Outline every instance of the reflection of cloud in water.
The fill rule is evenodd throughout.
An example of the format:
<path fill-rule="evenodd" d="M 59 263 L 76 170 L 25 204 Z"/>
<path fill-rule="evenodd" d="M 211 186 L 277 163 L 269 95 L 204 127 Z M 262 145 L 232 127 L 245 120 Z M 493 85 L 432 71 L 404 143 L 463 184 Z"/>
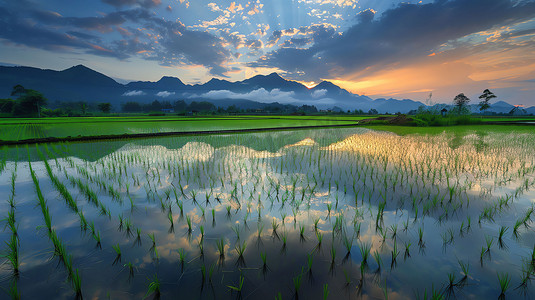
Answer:
<path fill-rule="evenodd" d="M 279 153 L 274 153 L 267 151 L 258 151 L 251 148 L 239 145 L 233 145 L 217 149 L 218 152 L 221 152 L 236 158 L 264 158 L 275 157 L 279 157 L 282 155 Z"/>
<path fill-rule="evenodd" d="M 284 146 L 283 148 L 287 148 L 303 146 L 313 146 L 318 144 L 311 138 L 307 138 L 305 139 L 293 144 Z"/>

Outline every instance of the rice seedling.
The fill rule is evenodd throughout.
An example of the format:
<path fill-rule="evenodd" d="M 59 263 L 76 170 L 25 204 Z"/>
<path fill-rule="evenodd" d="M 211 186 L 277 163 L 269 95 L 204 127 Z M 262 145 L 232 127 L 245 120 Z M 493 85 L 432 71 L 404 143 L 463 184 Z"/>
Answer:
<path fill-rule="evenodd" d="M 149 233 L 147 234 L 152 243 L 152 248 L 155 248 L 156 246 L 155 234 L 153 233 Z"/>
<path fill-rule="evenodd" d="M 392 235 L 391 238 L 394 239 L 396 238 L 398 225 L 396 224 L 395 224 L 391 226 Z"/>
<path fill-rule="evenodd" d="M 333 243 L 331 246 L 330 255 L 331 253 L 331 263 L 333 264 L 335 263 L 336 253 L 336 249 Z"/>
<path fill-rule="evenodd" d="M 101 244 L 101 238 L 100 233 L 99 231 L 95 231 L 97 232 L 93 233 L 93 235 L 92 235 L 94 239 L 97 243 L 97 246 L 100 246 Z"/>
<path fill-rule="evenodd" d="M 243 288 L 243 286 L 245 278 L 243 275 L 244 274 L 240 274 L 239 280 L 237 285 L 233 286 L 234 285 L 227 285 L 228 288 L 232 291 L 234 291 L 240 294 Z"/>
<path fill-rule="evenodd" d="M 81 284 L 81 278 L 79 274 L 79 270 L 77 269 L 76 268 L 71 276 L 71 282 L 73 286 L 73 288 L 77 296 L 81 298 L 82 293 Z"/>
<path fill-rule="evenodd" d="M 461 267 L 462 272 L 463 276 L 463 279 L 466 279 L 468 277 L 469 273 L 469 264 L 464 262 L 460 260 L 458 261 L 460 267 Z"/>
<path fill-rule="evenodd" d="M 112 245 L 112 246 L 115 251 L 118 258 L 121 257 L 121 252 L 120 245 L 118 244 L 114 245 Z"/>
<path fill-rule="evenodd" d="M 497 273 L 498 281 L 499 281 L 500 289 L 501 292 L 499 297 L 505 299 L 505 292 L 509 289 L 511 278 L 508 273 Z"/>
<path fill-rule="evenodd" d="M 262 252 L 264 253 L 260 253 L 261 259 L 264 267 L 267 266 L 267 256 L 266 252 Z"/>
<path fill-rule="evenodd" d="M 303 270 L 301 270 L 301 273 L 300 273 L 292 279 L 294 287 L 295 295 L 298 295 L 299 291 L 301 287 L 302 281 L 302 276 Z"/>
<path fill-rule="evenodd" d="M 498 239 L 501 244 L 503 241 L 503 237 L 506 232 L 508 229 L 509 228 L 505 226 L 501 226 L 499 230 L 499 234 Z"/>
<path fill-rule="evenodd" d="M 9 263 L 16 277 L 19 271 L 19 241 L 17 235 L 13 234 L 12 234 L 10 238 L 7 242 L 5 242 L 7 246 L 7 253 L 2 255 Z"/>
<path fill-rule="evenodd" d="M 275 234 L 277 234 L 277 230 L 279 226 L 279 225 L 276 221 L 276 219 L 272 219 L 272 230 L 273 234 L 277 235 Z"/>
<path fill-rule="evenodd" d="M 241 244 L 238 244 L 235 248 L 235 249 L 237 253 L 239 258 L 242 258 L 243 256 L 243 254 L 247 246 L 246 242 L 245 241 Z"/>
<path fill-rule="evenodd" d="M 17 285 L 17 281 L 16 279 L 12 279 L 10 282 L 9 287 L 5 290 L 12 300 L 20 300 L 21 298 L 21 293 L 18 288 Z"/>
<path fill-rule="evenodd" d="M 177 200 L 176 203 L 180 210 L 180 215 L 183 215 L 183 202 L 179 200 Z"/>
<path fill-rule="evenodd" d="M 128 268 L 129 275 L 131 278 L 134 274 L 134 265 L 130 262 L 127 263 L 122 266 Z"/>
<path fill-rule="evenodd" d="M 490 252 L 490 250 L 492 246 L 494 239 L 493 237 L 489 236 L 485 236 L 486 246 L 487 246 L 486 251 L 486 252 Z"/>
<path fill-rule="evenodd" d="M 257 226 L 257 234 L 258 238 L 260 238 L 262 234 L 264 228 L 264 224 L 262 223 L 258 223 Z"/>
<path fill-rule="evenodd" d="M 174 227 L 174 223 L 172 211 L 170 210 L 169 209 L 168 214 L 167 216 L 170 223 L 170 226 L 173 227 Z"/>
<path fill-rule="evenodd" d="M 186 257 L 185 250 L 182 248 L 181 248 L 177 250 L 179 257 L 179 261 L 183 269 L 185 260 Z"/>
<path fill-rule="evenodd" d="M 455 282 L 455 274 L 453 273 L 448 273 L 448 282 L 447 289 L 451 289 L 452 288 L 456 285 Z"/>
<path fill-rule="evenodd" d="M 328 284 L 327 283 L 323 285 L 323 299 L 326 300 L 329 294 Z"/>
<path fill-rule="evenodd" d="M 224 258 L 225 254 L 225 242 L 223 238 L 222 238 L 218 240 L 216 245 L 219 253 L 219 256 L 222 258 Z"/>
<path fill-rule="evenodd" d="M 188 233 L 191 233 L 192 231 L 192 220 L 190 215 L 187 215 L 186 218 L 186 220 L 188 228 Z"/>
<path fill-rule="evenodd" d="M 321 248 L 321 246 L 323 238 L 323 233 L 319 232 L 317 232 L 316 235 L 318 241 L 317 248 Z"/>
<path fill-rule="evenodd" d="M 388 291 L 386 279 L 385 279 L 383 287 L 383 295 L 384 293 L 385 300 L 388 300 Z"/>
<path fill-rule="evenodd" d="M 410 257 L 410 249 L 411 243 L 409 242 L 405 242 L 405 257 Z"/>
<path fill-rule="evenodd" d="M 517 238 L 518 236 L 518 231 L 521 225 L 523 225 L 523 220 L 519 219 L 515 222 L 515 224 L 513 228 L 513 233 Z"/>
<path fill-rule="evenodd" d="M 161 284 L 159 279 L 156 274 L 150 279 L 148 277 L 149 282 L 146 294 L 145 295 L 143 298 L 144 299 L 148 298 L 150 295 L 154 294 L 156 298 L 159 298 L 160 294 L 160 286 Z"/>
<path fill-rule="evenodd" d="M 378 270 L 380 270 L 382 266 L 382 260 L 380 255 L 378 251 L 376 249 L 373 254 L 374 259 L 376 262 L 378 266 Z"/>
<path fill-rule="evenodd" d="M 367 262 L 370 252 L 371 248 L 371 245 L 367 243 L 360 243 L 359 246 L 360 251 L 362 258 L 362 264 L 366 266 Z"/>
<path fill-rule="evenodd" d="M 350 238 L 346 235 L 344 235 L 344 240 L 343 238 L 344 245 L 346 248 L 348 255 L 351 251 L 352 246 L 353 244 L 353 237 Z"/>

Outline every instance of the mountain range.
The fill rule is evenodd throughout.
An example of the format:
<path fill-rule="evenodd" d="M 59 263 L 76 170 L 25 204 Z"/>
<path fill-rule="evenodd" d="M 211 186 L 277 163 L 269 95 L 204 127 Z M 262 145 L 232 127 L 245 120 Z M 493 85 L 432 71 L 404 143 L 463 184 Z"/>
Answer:
<path fill-rule="evenodd" d="M 323 81 L 312 88 L 308 88 L 300 83 L 282 78 L 279 74 L 259 75 L 240 81 L 233 82 L 214 78 L 203 84 L 188 85 L 182 82 L 179 78 L 166 76 L 155 82 L 147 81 L 134 81 L 126 84 L 122 84 L 107 76 L 83 65 L 78 65 L 67 69 L 59 71 L 19 66 L 0 66 L 0 98 L 9 98 L 14 85 L 20 84 L 26 88 L 37 90 L 43 93 L 49 101 L 63 101 L 110 102 L 114 107 L 119 108 L 121 104 L 131 101 L 141 102 L 186 100 L 186 102 L 199 101 L 208 101 L 219 107 L 227 107 L 231 105 L 235 105 L 241 108 L 262 108 L 272 103 L 300 105 L 313 105 L 320 109 L 352 110 L 359 109 L 366 111 L 374 109 L 381 113 L 394 113 L 399 112 L 406 113 L 425 104 L 409 99 L 372 99 L 366 96 L 354 94 L 328 81 Z M 500 101 L 492 105 L 490 111 L 507 113 L 514 107 L 506 102 Z M 528 113 L 535 113 L 535 106 L 524 110 Z M 477 112 L 477 105 L 472 105 L 471 109 Z"/>

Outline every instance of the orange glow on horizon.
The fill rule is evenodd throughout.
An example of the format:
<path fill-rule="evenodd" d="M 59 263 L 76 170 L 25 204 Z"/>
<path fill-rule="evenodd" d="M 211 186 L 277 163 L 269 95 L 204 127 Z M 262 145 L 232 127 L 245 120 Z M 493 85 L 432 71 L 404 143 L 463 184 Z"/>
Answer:
<path fill-rule="evenodd" d="M 308 82 L 304 81 L 295 81 L 299 83 L 300 83 L 306 87 L 306 88 L 311 89 L 315 87 L 315 86 L 319 84 L 313 81 Z"/>

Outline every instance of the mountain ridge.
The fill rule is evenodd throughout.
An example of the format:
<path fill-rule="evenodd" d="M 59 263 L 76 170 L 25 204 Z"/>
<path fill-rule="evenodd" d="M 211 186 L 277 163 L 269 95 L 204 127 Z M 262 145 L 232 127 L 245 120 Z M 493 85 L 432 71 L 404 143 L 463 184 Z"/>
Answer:
<path fill-rule="evenodd" d="M 118 107 L 123 103 L 130 101 L 143 102 L 147 103 L 155 100 L 166 101 L 184 100 L 188 102 L 195 101 L 208 101 L 213 103 L 217 106 L 242 105 L 246 104 L 248 108 L 261 108 L 267 104 L 275 103 L 301 105 L 305 104 L 314 105 L 319 109 L 330 109 L 336 107 L 345 110 L 351 110 L 360 109 L 364 111 L 374 109 L 381 113 L 394 113 L 399 112 L 406 113 L 425 104 L 409 99 L 379 98 L 375 99 L 352 93 L 326 80 L 313 87 L 309 88 L 298 82 L 286 79 L 275 72 L 265 75 L 258 75 L 239 81 L 232 82 L 224 79 L 213 78 L 202 84 L 186 84 L 179 78 L 171 76 L 163 76 L 157 81 L 132 81 L 122 85 L 110 77 L 81 64 L 62 70 L 54 70 L 23 66 L 0 66 L 0 98 L 9 98 L 13 86 L 20 84 L 27 88 L 39 90 L 51 101 L 64 101 L 109 102 Z M 500 112 L 510 109 L 511 105 L 503 101 L 498 101 L 496 106 L 500 108 Z"/>

